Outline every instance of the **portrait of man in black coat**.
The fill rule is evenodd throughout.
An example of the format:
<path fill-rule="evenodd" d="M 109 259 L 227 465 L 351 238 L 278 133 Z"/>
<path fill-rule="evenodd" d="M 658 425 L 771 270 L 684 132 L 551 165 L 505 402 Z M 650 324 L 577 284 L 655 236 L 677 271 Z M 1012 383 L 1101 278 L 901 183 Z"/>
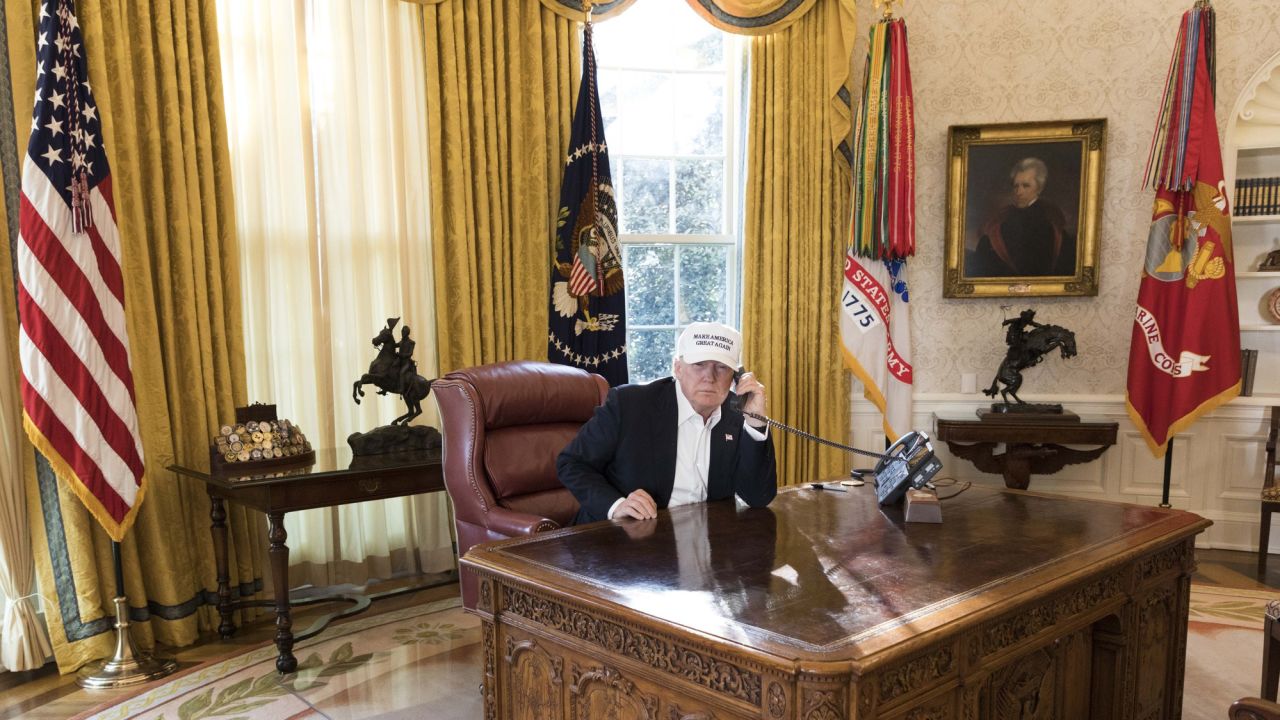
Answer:
<path fill-rule="evenodd" d="M 1075 233 L 1063 211 L 1051 200 L 1043 196 L 1049 177 L 1047 163 L 1036 157 L 1026 157 L 1016 162 L 1010 171 L 1010 202 L 1002 206 L 982 224 L 976 248 L 966 254 L 965 275 L 969 277 L 1028 277 L 1067 276 L 1075 273 L 1076 241 Z"/>

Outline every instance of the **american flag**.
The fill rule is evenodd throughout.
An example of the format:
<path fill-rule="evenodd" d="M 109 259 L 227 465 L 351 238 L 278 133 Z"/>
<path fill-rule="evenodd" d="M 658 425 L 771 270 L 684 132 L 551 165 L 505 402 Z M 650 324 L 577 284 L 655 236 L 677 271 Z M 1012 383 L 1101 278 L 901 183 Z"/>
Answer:
<path fill-rule="evenodd" d="M 42 0 L 37 41 L 37 86 L 30 138 L 23 164 L 19 239 L 16 250 L 24 422 L 30 440 L 43 453 L 61 480 L 77 494 L 114 540 L 121 540 L 131 524 L 144 492 L 143 452 L 138 425 L 124 309 L 124 291 L 110 177 L 96 105 L 90 89 L 81 34 L 70 0 Z"/>
<path fill-rule="evenodd" d="M 575 255 L 570 278 L 570 289 L 573 294 L 579 296 L 584 296 L 596 291 L 599 286 L 594 276 L 587 269 L 584 265 L 580 256 Z"/>

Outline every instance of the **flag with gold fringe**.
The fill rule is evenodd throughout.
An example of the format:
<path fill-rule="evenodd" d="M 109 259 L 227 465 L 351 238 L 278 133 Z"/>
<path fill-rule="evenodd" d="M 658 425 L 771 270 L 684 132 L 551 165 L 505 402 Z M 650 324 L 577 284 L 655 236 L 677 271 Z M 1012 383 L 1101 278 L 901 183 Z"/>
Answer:
<path fill-rule="evenodd" d="M 1229 205 L 1226 194 L 1215 114 L 1214 11 L 1205 1 L 1183 15 L 1169 70 L 1145 175 L 1145 184 L 1156 191 L 1131 339 L 1126 400 L 1129 414 L 1155 456 L 1163 456 L 1170 439 L 1202 415 L 1238 395 L 1240 388 L 1240 343 Z"/>
<path fill-rule="evenodd" d="M 550 283 L 548 354 L 549 361 L 578 367 L 605 377 L 611 386 L 626 384 L 629 378 L 626 348 L 626 319 L 624 277 L 617 211 L 598 92 L 591 21 L 584 24 L 582 74 L 562 183 Z"/>
<path fill-rule="evenodd" d="M 855 119 L 854 191 L 851 235 L 845 258 L 840 323 L 845 362 L 864 386 L 864 396 L 882 412 L 885 435 L 892 441 L 912 427 L 912 376 L 907 258 L 914 254 L 914 118 L 905 21 L 887 17 L 872 27 L 860 110 Z"/>
<path fill-rule="evenodd" d="M 116 228 L 111 176 L 103 146 L 102 122 L 90 88 L 83 43 L 71 0 L 44 0 L 41 4 L 37 64 L 39 69 L 31 131 L 22 170 L 19 238 L 14 250 L 18 274 L 19 343 L 24 424 L 31 441 L 47 459 L 61 481 L 81 499 L 114 541 L 121 541 L 136 516 L 145 492 L 142 442 L 138 424 L 126 326 L 120 238 Z"/>

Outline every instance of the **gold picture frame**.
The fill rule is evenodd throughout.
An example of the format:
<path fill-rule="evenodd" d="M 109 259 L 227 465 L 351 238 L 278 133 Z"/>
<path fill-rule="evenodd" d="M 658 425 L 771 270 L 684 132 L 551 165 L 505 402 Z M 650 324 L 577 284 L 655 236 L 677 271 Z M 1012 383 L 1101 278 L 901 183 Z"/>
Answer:
<path fill-rule="evenodd" d="M 950 127 L 948 134 L 948 169 L 944 283 L 944 298 L 1097 296 L 1098 290 L 1099 237 L 1106 133 L 1105 118 L 1063 121 Z"/>

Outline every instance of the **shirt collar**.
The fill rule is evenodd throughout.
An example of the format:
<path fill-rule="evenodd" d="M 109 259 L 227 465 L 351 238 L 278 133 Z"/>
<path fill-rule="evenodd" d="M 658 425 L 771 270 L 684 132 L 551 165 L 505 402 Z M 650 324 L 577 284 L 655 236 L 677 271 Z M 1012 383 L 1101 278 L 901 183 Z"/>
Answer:
<path fill-rule="evenodd" d="M 682 425 L 692 417 L 697 417 L 698 424 L 703 424 L 703 419 L 691 405 L 680 386 L 680 381 L 673 376 L 675 383 L 675 390 L 678 409 L 677 416 L 677 426 Z M 705 424 L 713 428 L 719 421 L 721 417 L 721 408 L 717 408 L 713 413 L 711 417 Z"/>

